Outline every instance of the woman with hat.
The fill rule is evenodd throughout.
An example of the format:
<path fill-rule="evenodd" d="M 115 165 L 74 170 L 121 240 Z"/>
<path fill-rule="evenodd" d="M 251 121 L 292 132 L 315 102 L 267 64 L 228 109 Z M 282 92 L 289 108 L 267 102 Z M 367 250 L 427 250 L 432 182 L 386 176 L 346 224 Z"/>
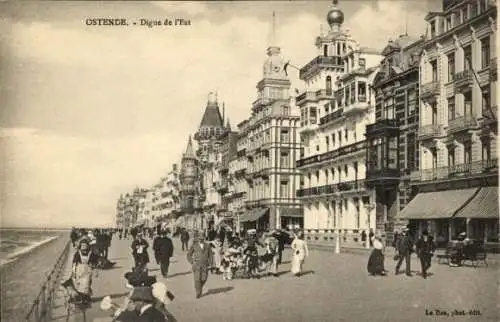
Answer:
<path fill-rule="evenodd" d="M 79 243 L 78 248 L 73 257 L 72 277 L 75 290 L 82 296 L 82 302 L 90 302 L 91 290 L 92 279 L 92 275 L 93 271 L 96 266 L 98 261 L 98 257 L 95 253 L 91 251 L 89 241 L 86 239 L 82 239 Z"/>
<path fill-rule="evenodd" d="M 299 231 L 296 236 L 291 245 L 291 247 L 293 252 L 292 257 L 292 261 L 291 272 L 297 277 L 301 275 L 302 271 L 302 267 L 305 259 L 308 255 L 308 249 L 306 241 L 304 239 L 304 235 L 302 231 Z"/>
<path fill-rule="evenodd" d="M 125 322 L 165 322 L 166 320 L 165 315 L 155 307 L 155 302 L 157 301 L 153 295 L 153 287 L 141 286 L 143 287 L 135 287 L 129 299 L 129 306 L 130 310 L 117 311 L 117 316 L 115 320 Z"/>
<path fill-rule="evenodd" d="M 138 232 L 136 236 L 136 237 L 132 243 L 131 248 L 135 263 L 135 266 L 139 268 L 144 269 L 149 262 L 149 256 L 147 250 L 149 246 L 148 242 L 143 238 L 143 234 L 142 232 Z"/>
<path fill-rule="evenodd" d="M 382 242 L 382 239 L 379 233 L 372 235 L 370 242 L 373 246 L 373 249 L 368 261 L 367 267 L 368 273 L 374 276 L 378 275 L 385 276 L 386 272 L 384 266 L 384 246 Z"/>

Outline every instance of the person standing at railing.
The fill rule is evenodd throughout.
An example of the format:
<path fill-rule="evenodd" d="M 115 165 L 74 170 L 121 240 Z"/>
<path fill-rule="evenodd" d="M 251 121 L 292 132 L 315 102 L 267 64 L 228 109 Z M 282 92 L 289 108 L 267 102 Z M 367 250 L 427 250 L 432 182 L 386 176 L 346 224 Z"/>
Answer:
<path fill-rule="evenodd" d="M 75 289 L 82 297 L 82 302 L 86 303 L 90 303 L 90 297 L 92 293 L 91 288 L 93 271 L 98 263 L 98 258 L 96 254 L 91 251 L 89 242 L 85 239 L 82 239 L 79 244 L 77 252 L 74 253 L 73 259 L 72 276 Z"/>

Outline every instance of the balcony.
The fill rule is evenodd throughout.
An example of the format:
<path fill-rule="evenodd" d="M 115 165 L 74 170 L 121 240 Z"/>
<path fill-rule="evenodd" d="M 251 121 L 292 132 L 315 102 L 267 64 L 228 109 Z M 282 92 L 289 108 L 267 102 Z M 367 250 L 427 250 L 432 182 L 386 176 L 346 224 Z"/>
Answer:
<path fill-rule="evenodd" d="M 385 136 L 383 137 L 390 136 L 397 136 L 399 133 L 399 128 L 398 121 L 394 119 L 380 119 L 376 123 L 367 125 L 366 130 L 366 134 L 367 138 L 370 137 Z"/>
<path fill-rule="evenodd" d="M 296 167 L 299 168 L 315 164 L 318 164 L 329 161 L 332 161 L 340 157 L 351 155 L 358 152 L 364 152 L 366 147 L 366 140 L 359 142 L 342 147 L 332 151 L 329 151 L 325 153 L 297 160 L 296 163 Z"/>
<path fill-rule="evenodd" d="M 473 83 L 473 72 L 470 70 L 465 70 L 454 74 L 453 78 L 454 84 L 456 91 L 467 89 L 471 87 Z"/>
<path fill-rule="evenodd" d="M 242 168 L 244 169 L 240 169 L 236 171 L 235 171 L 234 175 L 235 173 L 235 176 L 243 176 L 245 174 L 246 170 L 246 168 Z"/>
<path fill-rule="evenodd" d="M 429 124 L 423 126 L 419 128 L 418 133 L 418 139 L 420 140 L 424 140 L 433 139 L 442 136 L 443 130 L 443 125 L 439 124 Z"/>
<path fill-rule="evenodd" d="M 337 120 L 341 118 L 343 114 L 343 109 L 341 108 L 342 109 L 337 109 L 337 110 L 325 116 L 320 118 L 320 123 L 319 121 L 320 126 L 325 125 L 335 120 Z"/>
<path fill-rule="evenodd" d="M 420 90 L 420 97 L 425 100 L 425 99 L 429 99 L 434 98 L 439 95 L 440 91 L 440 83 L 437 81 L 432 81 L 425 84 L 423 84 Z"/>
<path fill-rule="evenodd" d="M 223 194 L 227 192 L 228 192 L 228 185 L 227 181 L 221 181 L 216 183 L 216 189 L 219 193 Z"/>
<path fill-rule="evenodd" d="M 344 69 L 343 63 L 339 57 L 318 56 L 310 61 L 307 65 L 300 69 L 299 74 L 299 79 L 304 80 L 312 74 L 319 70 L 327 68 L 339 68 Z"/>
<path fill-rule="evenodd" d="M 302 106 L 307 102 L 316 102 L 319 100 L 331 100 L 333 97 L 333 91 L 328 91 L 325 89 L 320 89 L 322 90 L 312 91 L 307 91 L 301 94 L 296 97 L 296 105 L 301 106 Z"/>
<path fill-rule="evenodd" d="M 461 116 L 449 121 L 448 128 L 448 133 L 454 133 L 468 130 L 477 126 L 477 123 L 475 115 L 471 114 L 463 116 Z"/>
<path fill-rule="evenodd" d="M 353 181 L 343 182 L 335 184 L 332 184 L 315 187 L 300 189 L 297 190 L 296 195 L 299 198 L 319 196 L 334 194 L 338 194 L 348 192 L 354 192 L 364 190 L 366 189 L 365 180 L 355 180 Z"/>
<path fill-rule="evenodd" d="M 366 172 L 366 177 L 365 181 L 371 185 L 383 185 L 381 186 L 389 185 L 393 185 L 399 183 L 400 175 L 400 169 L 388 168 L 377 169 L 373 168 L 368 168 Z"/>
<path fill-rule="evenodd" d="M 441 180 L 447 180 L 461 178 L 477 177 L 486 174 L 498 175 L 498 159 L 491 159 L 489 160 L 481 160 L 470 163 L 427 169 L 418 170 L 411 173 L 411 181 L 415 184 Z"/>
<path fill-rule="evenodd" d="M 370 106 L 370 103 L 366 101 L 366 96 L 364 96 L 364 101 L 360 100 L 360 97 L 358 97 L 358 100 L 354 100 L 354 99 L 344 107 L 344 114 L 357 113 L 366 111 Z"/>

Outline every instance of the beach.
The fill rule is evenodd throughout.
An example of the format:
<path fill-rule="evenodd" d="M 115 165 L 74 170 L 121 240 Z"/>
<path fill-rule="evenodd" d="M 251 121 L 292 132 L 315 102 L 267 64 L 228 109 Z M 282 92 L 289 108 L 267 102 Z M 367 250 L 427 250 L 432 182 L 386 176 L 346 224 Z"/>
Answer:
<path fill-rule="evenodd" d="M 69 239 L 69 233 L 60 231 L 53 231 L 44 240 L 51 239 L 30 249 L 18 250 L 15 259 L 2 265 L 0 269 L 1 271 L 1 321 L 6 322 L 22 321 L 27 313 L 33 301 L 36 297 L 42 284 L 52 269 L 58 257 Z M 59 237 L 54 239 L 55 236 Z"/>

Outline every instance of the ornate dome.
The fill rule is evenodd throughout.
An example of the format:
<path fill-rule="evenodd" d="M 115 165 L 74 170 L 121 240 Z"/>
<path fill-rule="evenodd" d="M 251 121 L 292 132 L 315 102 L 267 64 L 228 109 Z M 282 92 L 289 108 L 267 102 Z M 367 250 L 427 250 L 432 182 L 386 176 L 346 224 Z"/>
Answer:
<path fill-rule="evenodd" d="M 343 12 L 339 9 L 338 10 L 337 5 L 338 1 L 336 0 L 333 1 L 334 7 L 334 8 L 328 12 L 327 17 L 327 21 L 330 26 L 331 26 L 334 24 L 342 24 L 344 21 L 344 16 Z"/>

